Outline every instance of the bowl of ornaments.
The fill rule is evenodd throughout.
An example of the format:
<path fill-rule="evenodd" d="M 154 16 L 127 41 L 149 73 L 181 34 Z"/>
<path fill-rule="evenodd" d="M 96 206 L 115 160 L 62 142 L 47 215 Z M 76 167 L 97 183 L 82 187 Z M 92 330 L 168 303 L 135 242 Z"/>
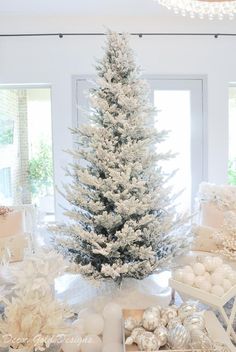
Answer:
<path fill-rule="evenodd" d="M 236 271 L 228 264 L 224 262 L 222 258 L 215 256 L 199 256 L 191 263 L 182 267 L 177 268 L 172 274 L 172 276 L 169 281 L 170 286 L 178 291 L 181 296 L 183 295 L 198 299 L 206 303 L 214 304 L 221 307 L 223 305 L 236 295 Z"/>
<path fill-rule="evenodd" d="M 186 302 L 178 307 L 174 305 L 163 308 L 159 306 L 153 306 L 143 310 L 124 310 L 123 313 L 124 340 L 125 352 L 133 351 L 136 352 L 141 351 L 145 352 L 162 350 L 169 351 L 216 351 L 223 352 L 222 348 L 223 344 L 217 345 L 207 332 L 205 317 L 205 311 L 197 311 L 197 304 Z"/>

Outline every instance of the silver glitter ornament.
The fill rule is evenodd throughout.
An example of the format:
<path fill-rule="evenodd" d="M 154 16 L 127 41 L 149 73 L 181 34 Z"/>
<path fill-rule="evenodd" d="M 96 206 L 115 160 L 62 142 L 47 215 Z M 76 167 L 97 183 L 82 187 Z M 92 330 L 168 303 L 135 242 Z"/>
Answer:
<path fill-rule="evenodd" d="M 135 328 L 139 326 L 139 324 L 138 320 L 132 317 L 128 317 L 125 321 L 124 323 L 124 327 L 127 332 L 130 331 L 130 332 Z"/>
<path fill-rule="evenodd" d="M 159 350 L 160 346 L 160 345 L 157 339 L 153 333 L 149 332 L 144 332 L 140 337 L 138 343 L 139 350 L 144 351 L 155 351 Z"/>
<path fill-rule="evenodd" d="M 185 318 L 195 313 L 197 309 L 196 306 L 193 305 L 188 303 L 185 303 L 181 304 L 181 305 L 178 310 L 178 316 L 183 322 Z"/>
<path fill-rule="evenodd" d="M 182 349 L 188 349 L 190 343 L 190 339 L 191 340 L 189 331 L 182 325 L 177 325 L 176 327 L 168 331 L 168 343 L 172 349 L 177 349 L 175 350 Z"/>
<path fill-rule="evenodd" d="M 173 305 L 174 306 L 170 306 L 162 309 L 161 314 L 161 319 L 165 320 L 168 323 L 170 319 L 176 318 L 178 314 L 178 309 L 177 307 Z"/>
<path fill-rule="evenodd" d="M 211 339 L 207 336 L 208 335 L 201 330 L 195 329 L 194 329 L 190 331 L 191 339 L 191 348 L 205 351 L 209 351 L 213 350 L 214 344 L 213 344 Z"/>
<path fill-rule="evenodd" d="M 178 325 L 182 325 L 182 323 L 179 317 L 176 317 L 176 318 L 169 320 L 168 324 L 167 325 L 168 329 L 171 329 Z"/>
<path fill-rule="evenodd" d="M 135 328 L 132 332 L 131 335 L 127 338 L 125 343 L 128 345 L 132 345 L 134 343 L 138 343 L 138 339 L 145 331 L 145 329 L 141 327 L 137 327 L 139 328 Z"/>
<path fill-rule="evenodd" d="M 202 314 L 196 313 L 192 314 L 194 315 L 189 316 L 184 320 L 183 325 L 190 330 L 194 329 L 203 330 L 205 329 L 205 320 Z"/>
<path fill-rule="evenodd" d="M 150 331 L 154 331 L 160 324 L 160 315 L 157 314 L 155 310 L 154 312 L 153 309 L 149 309 L 149 308 L 145 310 L 142 317 L 142 325 L 146 330 Z"/>
<path fill-rule="evenodd" d="M 161 347 L 167 344 L 168 338 L 168 331 L 165 327 L 161 326 L 157 328 L 156 328 L 154 332 L 154 335 L 156 336 L 158 343 L 159 341 L 160 347 Z"/>

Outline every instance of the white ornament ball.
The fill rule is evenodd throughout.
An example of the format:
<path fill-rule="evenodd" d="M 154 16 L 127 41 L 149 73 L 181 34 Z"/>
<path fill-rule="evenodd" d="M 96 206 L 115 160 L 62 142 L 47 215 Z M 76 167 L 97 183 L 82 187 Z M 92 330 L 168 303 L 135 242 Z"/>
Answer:
<path fill-rule="evenodd" d="M 110 302 L 104 307 L 103 312 L 103 317 L 106 319 L 121 319 L 122 317 L 122 310 L 120 306 L 116 303 Z"/>
<path fill-rule="evenodd" d="M 83 337 L 87 334 L 86 333 L 84 326 L 84 319 L 79 319 L 75 320 L 72 324 L 73 329 L 79 336 Z"/>
<path fill-rule="evenodd" d="M 92 313 L 95 313 L 93 312 L 95 311 L 90 308 L 84 308 L 78 313 L 78 317 L 79 319 L 83 319 L 85 318 Z"/>
<path fill-rule="evenodd" d="M 234 285 L 236 284 L 236 272 L 234 271 L 230 271 L 232 272 L 227 272 L 226 274 L 226 278 L 230 280 L 231 284 Z"/>
<path fill-rule="evenodd" d="M 211 282 L 211 276 L 209 272 L 205 272 L 204 275 L 205 280 L 207 280 L 207 281 Z"/>
<path fill-rule="evenodd" d="M 102 350 L 102 340 L 96 335 L 87 335 L 83 340 L 81 344 L 81 352 L 101 352 Z"/>
<path fill-rule="evenodd" d="M 212 273 L 211 278 L 211 283 L 214 285 L 218 285 L 220 286 L 222 284 L 224 277 L 223 273 L 219 272 L 215 271 L 217 272 Z"/>
<path fill-rule="evenodd" d="M 205 282 L 205 277 L 203 276 L 196 276 L 194 281 L 194 285 L 198 288 L 200 288 L 201 287 L 203 282 Z"/>
<path fill-rule="evenodd" d="M 204 266 L 206 271 L 211 272 L 213 272 L 215 269 L 215 263 L 213 261 L 213 257 L 209 256 L 208 256 L 204 258 L 202 263 Z"/>
<path fill-rule="evenodd" d="M 102 352 L 122 352 L 124 351 L 123 346 L 122 344 L 116 343 L 107 343 L 107 344 L 103 346 Z"/>
<path fill-rule="evenodd" d="M 231 289 L 232 285 L 231 281 L 227 279 L 224 279 L 223 282 L 223 287 L 225 292 L 229 291 Z"/>
<path fill-rule="evenodd" d="M 213 257 L 213 261 L 215 268 L 218 268 L 222 266 L 223 264 L 223 260 L 219 257 Z"/>
<path fill-rule="evenodd" d="M 201 281 L 201 285 L 200 283 L 199 289 L 204 291 L 209 292 L 211 291 L 212 286 L 210 282 L 206 280 L 205 279 L 202 283 Z"/>
<path fill-rule="evenodd" d="M 193 272 L 187 272 L 184 277 L 184 279 L 183 279 L 185 284 L 192 286 L 193 285 L 195 280 L 195 276 Z"/>
<path fill-rule="evenodd" d="M 104 326 L 104 321 L 103 317 L 99 314 L 95 313 L 93 313 L 89 315 L 84 319 L 84 330 L 86 334 L 91 335 L 98 335 L 102 334 Z"/>
<path fill-rule="evenodd" d="M 187 265 L 183 267 L 183 270 L 186 274 L 186 272 L 190 272 L 193 273 L 193 268 L 189 265 Z"/>
<path fill-rule="evenodd" d="M 181 269 L 177 269 L 174 273 L 174 278 L 176 281 L 183 282 L 184 275 L 184 271 Z"/>
<path fill-rule="evenodd" d="M 223 296 L 224 292 L 224 290 L 222 286 L 218 285 L 214 285 L 213 287 L 212 285 L 211 293 L 215 295 L 220 297 Z"/>
<path fill-rule="evenodd" d="M 63 343 L 61 346 L 61 350 L 64 352 L 79 352 L 80 350 L 80 344 L 72 343 Z"/>
<path fill-rule="evenodd" d="M 227 264 L 223 264 L 221 268 L 222 268 L 222 271 L 223 269 L 225 273 L 230 272 L 234 271 L 233 270 L 231 266 Z"/>
<path fill-rule="evenodd" d="M 195 263 L 193 266 L 193 270 L 194 274 L 200 276 L 200 275 L 204 275 L 205 271 L 205 266 L 201 263 Z"/>

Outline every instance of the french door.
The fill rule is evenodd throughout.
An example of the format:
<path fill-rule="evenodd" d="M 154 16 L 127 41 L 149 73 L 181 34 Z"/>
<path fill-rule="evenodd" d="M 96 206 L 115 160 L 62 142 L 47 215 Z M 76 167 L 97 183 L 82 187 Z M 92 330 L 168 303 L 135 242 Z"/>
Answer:
<path fill-rule="evenodd" d="M 170 182 L 175 193 L 182 192 L 178 199 L 179 209 L 183 211 L 191 210 L 194 206 L 194 201 L 197 194 L 199 185 L 206 177 L 206 152 L 205 148 L 206 144 L 205 137 L 204 100 L 204 79 L 190 79 L 148 78 L 151 89 L 151 100 L 157 110 L 157 119 L 156 126 L 158 130 L 164 129 L 169 131 L 168 139 L 157 147 L 163 152 L 170 150 L 177 155 L 172 159 L 163 165 L 163 169 L 169 173 L 174 170 L 178 170 Z"/>

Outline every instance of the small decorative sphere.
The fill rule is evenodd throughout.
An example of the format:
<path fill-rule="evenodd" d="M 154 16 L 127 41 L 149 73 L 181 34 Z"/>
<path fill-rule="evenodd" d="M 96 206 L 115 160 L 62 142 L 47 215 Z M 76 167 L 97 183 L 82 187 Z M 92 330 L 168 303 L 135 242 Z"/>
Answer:
<path fill-rule="evenodd" d="M 190 339 L 190 334 L 188 330 L 182 325 L 178 325 L 174 328 L 169 330 L 168 337 L 168 342 L 171 348 L 174 349 L 178 349 L 176 350 L 186 349 L 189 347 Z"/>
<path fill-rule="evenodd" d="M 200 330 L 204 330 L 205 326 L 205 320 L 202 314 L 195 313 L 192 315 L 187 317 L 184 321 L 184 325 L 189 331 L 196 328 Z"/>
<path fill-rule="evenodd" d="M 159 318 L 160 318 L 161 314 L 161 307 L 159 306 L 153 306 L 149 307 L 144 311 L 148 313 L 149 312 Z"/>
<path fill-rule="evenodd" d="M 83 310 L 82 308 L 78 314 L 78 319 L 83 319 L 87 317 L 89 315 L 95 312 L 90 308 L 83 308 Z"/>
<path fill-rule="evenodd" d="M 223 264 L 221 268 L 222 268 L 222 271 L 223 269 L 225 273 L 230 272 L 234 271 L 233 270 L 231 266 L 227 264 Z"/>
<path fill-rule="evenodd" d="M 167 325 L 168 329 L 171 329 L 180 324 L 181 326 L 182 322 L 180 318 L 180 317 L 177 317 L 173 319 L 170 319 Z M 155 331 L 154 332 L 155 334 Z"/>
<path fill-rule="evenodd" d="M 138 344 L 139 338 L 145 331 L 145 329 L 141 327 L 137 327 L 139 328 L 136 328 L 132 331 L 131 336 L 131 338 L 134 340 L 132 341 Z"/>
<path fill-rule="evenodd" d="M 102 348 L 102 340 L 96 335 L 87 335 L 83 340 L 81 344 L 81 352 L 101 352 Z"/>
<path fill-rule="evenodd" d="M 173 277 L 176 281 L 183 282 L 184 275 L 184 271 L 181 269 L 177 269 L 174 273 Z"/>
<path fill-rule="evenodd" d="M 131 331 L 139 326 L 139 324 L 138 320 L 133 317 L 129 317 L 125 320 L 124 324 L 125 330 L 130 331 Z"/>
<path fill-rule="evenodd" d="M 160 323 L 160 316 L 159 316 L 154 312 L 152 310 L 146 309 L 143 314 L 142 319 L 142 325 L 145 329 L 149 331 L 153 331 L 157 328 Z"/>
<path fill-rule="evenodd" d="M 123 346 L 122 344 L 116 343 L 107 343 L 107 344 L 103 346 L 102 352 L 122 352 L 124 351 Z"/>
<path fill-rule="evenodd" d="M 204 275 L 205 280 L 208 280 L 206 281 L 211 282 L 211 276 L 209 272 L 205 272 Z"/>
<path fill-rule="evenodd" d="M 219 257 L 213 257 L 213 263 L 215 267 L 215 269 L 221 267 L 223 264 L 223 260 Z"/>
<path fill-rule="evenodd" d="M 194 281 L 194 285 L 198 288 L 200 288 L 201 287 L 203 282 L 205 282 L 205 277 L 203 276 L 196 276 Z"/>
<path fill-rule="evenodd" d="M 223 280 L 223 284 L 224 292 L 230 291 L 229 290 L 231 289 L 232 285 L 231 281 L 227 279 L 225 279 Z"/>
<path fill-rule="evenodd" d="M 236 272 L 234 271 L 230 271 L 232 272 L 227 272 L 226 274 L 226 278 L 230 280 L 231 284 L 234 285 L 236 284 Z"/>
<path fill-rule="evenodd" d="M 98 335 L 102 334 L 104 326 L 104 321 L 103 317 L 99 314 L 95 313 L 93 313 L 89 315 L 84 319 L 84 331 L 89 335 Z"/>
<path fill-rule="evenodd" d="M 202 330 L 194 329 L 190 331 L 191 339 L 191 347 L 195 350 L 209 351 L 213 350 L 213 346 L 211 340 Z"/>
<path fill-rule="evenodd" d="M 193 285 L 195 280 L 195 276 L 194 273 L 190 272 L 187 272 L 184 277 L 184 279 L 183 279 L 185 284 L 192 286 Z"/>
<path fill-rule="evenodd" d="M 73 329 L 75 332 L 76 333 L 82 337 L 83 337 L 87 334 L 86 333 L 84 326 L 84 319 L 79 319 L 75 320 L 72 324 Z"/>
<path fill-rule="evenodd" d="M 193 273 L 193 268 L 189 265 L 185 265 L 183 268 L 183 270 L 186 274 L 186 272 L 190 272 Z"/>
<path fill-rule="evenodd" d="M 200 283 L 199 288 L 199 289 L 204 291 L 209 292 L 211 291 L 212 286 L 210 282 L 206 280 L 204 280 Z"/>
<path fill-rule="evenodd" d="M 222 273 L 220 272 L 214 272 L 213 274 L 212 272 L 211 279 L 211 283 L 214 285 L 218 285 L 220 286 L 222 284 L 224 277 Z"/>
<path fill-rule="evenodd" d="M 182 303 L 178 310 L 178 318 L 182 320 L 182 321 L 187 317 L 191 315 L 196 312 L 196 306 L 188 303 Z"/>
<path fill-rule="evenodd" d="M 223 296 L 224 292 L 224 290 L 222 286 L 218 285 L 214 285 L 213 287 L 212 285 L 211 293 L 215 295 L 220 297 Z"/>
<path fill-rule="evenodd" d="M 167 322 L 166 324 L 168 323 L 170 319 L 173 319 L 177 317 L 178 315 L 178 308 L 174 305 L 173 305 L 162 309 L 161 314 L 161 322 L 162 320 Z"/>
<path fill-rule="evenodd" d="M 80 350 L 80 344 L 72 343 L 63 343 L 61 346 L 61 350 L 64 352 L 79 352 Z"/>
<path fill-rule="evenodd" d="M 122 317 L 122 310 L 120 306 L 116 303 L 110 302 L 104 307 L 103 312 L 103 317 L 106 319 L 121 319 Z"/>
<path fill-rule="evenodd" d="M 209 256 L 206 256 L 203 260 L 202 264 L 205 266 L 205 270 L 209 272 L 213 272 L 215 269 L 215 263 L 213 261 L 213 257 Z"/>
<path fill-rule="evenodd" d="M 156 328 L 154 332 L 154 336 L 155 335 L 158 342 L 160 346 L 161 347 L 165 345 L 166 345 L 168 338 L 168 331 L 165 327 L 161 327 L 161 326 L 157 328 Z"/>
<path fill-rule="evenodd" d="M 138 346 L 141 351 L 155 351 L 159 350 L 160 346 L 160 345 L 156 337 L 153 333 L 149 332 L 144 332 L 140 337 L 139 341 Z"/>
<path fill-rule="evenodd" d="M 193 271 L 195 275 L 200 275 L 198 276 L 203 275 L 204 275 L 205 271 L 205 266 L 201 263 L 195 263 L 193 266 Z"/>

